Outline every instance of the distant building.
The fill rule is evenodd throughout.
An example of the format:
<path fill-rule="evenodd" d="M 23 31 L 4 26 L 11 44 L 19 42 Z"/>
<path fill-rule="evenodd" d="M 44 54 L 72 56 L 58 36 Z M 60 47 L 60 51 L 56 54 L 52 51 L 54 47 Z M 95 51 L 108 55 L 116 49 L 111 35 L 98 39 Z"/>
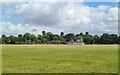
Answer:
<path fill-rule="evenodd" d="M 74 45 L 84 45 L 84 43 L 81 38 L 81 40 L 76 40 L 75 42 L 72 38 L 70 42 L 69 40 L 69 44 Z"/>

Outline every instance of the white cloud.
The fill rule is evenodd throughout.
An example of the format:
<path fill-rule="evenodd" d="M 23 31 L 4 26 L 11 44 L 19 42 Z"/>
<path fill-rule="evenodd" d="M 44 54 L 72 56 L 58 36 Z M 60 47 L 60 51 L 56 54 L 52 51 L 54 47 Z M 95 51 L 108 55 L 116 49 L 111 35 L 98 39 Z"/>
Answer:
<path fill-rule="evenodd" d="M 84 0 L 1 0 L 1 2 L 84 2 Z"/>
<path fill-rule="evenodd" d="M 25 23 L 24 25 L 19 24 L 15 25 L 11 23 L 7 22 L 5 22 L 7 26 L 3 26 L 7 29 L 6 30 L 13 32 L 12 33 L 20 32 L 23 33 L 29 31 L 27 32 L 40 33 L 42 30 L 51 31 L 55 33 L 59 33 L 61 31 L 68 32 L 72 32 L 77 33 L 89 31 L 90 32 L 93 34 L 106 33 L 117 33 L 118 31 L 118 22 L 117 24 L 118 18 L 118 8 L 116 7 L 107 6 L 103 5 L 96 7 L 91 7 L 84 5 L 81 3 L 63 3 L 65 2 L 59 3 L 54 2 L 50 3 L 42 3 L 30 2 L 28 3 L 24 3 L 16 5 L 16 8 L 13 14 L 16 14 L 13 16 L 19 16 L 23 18 Z M 38 30 L 35 32 L 33 32 L 33 28 L 34 29 Z M 7 31 L 5 32 L 6 34 L 7 32 Z M 29 25 L 26 25 L 27 24 Z"/>
<path fill-rule="evenodd" d="M 119 2 L 120 0 L 1 0 L 1 2 Z"/>
<path fill-rule="evenodd" d="M 36 35 L 41 34 L 42 31 L 44 30 L 48 32 L 51 31 L 55 33 L 57 32 L 55 31 L 60 32 L 56 29 L 52 30 L 54 29 L 49 27 L 44 26 L 40 27 L 41 26 L 37 26 L 26 24 L 25 25 L 17 24 L 16 25 L 11 23 L 12 22 L 5 22 L 5 21 L 1 23 L 0 26 L 0 35 L 4 34 L 9 35 L 14 35 L 23 34 L 27 32 L 28 32 L 32 33 Z M 35 30 L 35 31 L 34 32 L 34 30 Z"/>

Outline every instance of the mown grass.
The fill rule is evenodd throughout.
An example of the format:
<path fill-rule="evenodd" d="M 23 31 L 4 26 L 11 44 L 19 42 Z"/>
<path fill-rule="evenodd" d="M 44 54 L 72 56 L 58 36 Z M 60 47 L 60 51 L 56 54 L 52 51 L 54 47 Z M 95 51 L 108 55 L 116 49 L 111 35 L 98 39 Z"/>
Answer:
<path fill-rule="evenodd" d="M 118 46 L 116 45 L 4 45 L 2 46 L 3 52 L 3 73 L 117 73 L 118 71 Z"/>

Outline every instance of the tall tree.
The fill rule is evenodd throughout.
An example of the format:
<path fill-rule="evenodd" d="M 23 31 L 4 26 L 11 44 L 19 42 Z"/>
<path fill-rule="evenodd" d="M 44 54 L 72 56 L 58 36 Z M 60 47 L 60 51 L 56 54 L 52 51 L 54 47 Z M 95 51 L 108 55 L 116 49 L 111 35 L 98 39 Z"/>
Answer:
<path fill-rule="evenodd" d="M 93 36 L 91 35 L 84 35 L 83 38 L 83 42 L 84 40 L 85 44 L 93 44 L 94 40 Z"/>
<path fill-rule="evenodd" d="M 18 37 L 11 35 L 8 37 L 6 35 L 2 35 L 1 39 L 0 37 L 0 42 L 2 42 L 2 44 L 67 44 L 69 41 L 74 40 L 74 41 L 76 40 L 80 40 L 82 38 L 85 44 L 117 44 L 119 43 L 120 45 L 120 36 L 119 36 L 116 34 L 112 34 L 104 33 L 104 34 L 100 36 L 97 35 L 93 36 L 88 34 L 90 33 L 86 32 L 84 35 L 83 33 L 77 34 L 69 33 L 64 36 L 64 33 L 62 32 L 61 31 L 60 35 L 51 33 L 52 32 L 47 32 L 47 34 L 44 30 L 43 32 L 43 35 L 38 35 L 37 38 L 34 34 L 26 33 L 24 35 L 20 34 L 19 33 Z"/>
<path fill-rule="evenodd" d="M 96 36 L 95 34 L 93 43 L 95 44 L 99 44 L 100 42 L 100 38 L 97 34 Z"/>
<path fill-rule="evenodd" d="M 18 44 L 22 44 L 23 42 L 23 38 L 22 34 L 19 34 L 18 37 Z"/>
<path fill-rule="evenodd" d="M 89 32 L 86 32 L 85 35 L 89 35 Z"/>
<path fill-rule="evenodd" d="M 28 33 L 25 33 L 23 37 L 24 37 L 24 40 L 30 40 L 30 35 L 32 34 Z"/>
<path fill-rule="evenodd" d="M 64 37 L 64 32 L 62 32 L 60 33 L 61 37 Z"/>
<path fill-rule="evenodd" d="M 81 31 L 80 36 L 83 36 L 83 33 Z"/>
<path fill-rule="evenodd" d="M 75 35 L 72 33 L 68 33 L 70 34 L 66 34 L 65 37 L 67 42 L 71 40 L 71 39 L 75 40 Z"/>
<path fill-rule="evenodd" d="M 46 35 L 46 32 L 44 31 L 42 31 L 42 35 Z"/>
<path fill-rule="evenodd" d="M 120 44 L 120 36 L 117 38 L 119 39 L 118 44 Z"/>
<path fill-rule="evenodd" d="M 116 34 L 112 34 L 110 35 L 111 39 L 110 37 L 111 41 L 111 44 L 117 44 L 119 39 L 117 35 Z"/>
<path fill-rule="evenodd" d="M 17 37 L 15 37 L 12 35 L 9 36 L 10 42 L 10 44 L 15 44 L 17 40 Z"/>
<path fill-rule="evenodd" d="M 110 35 L 108 33 L 104 33 L 101 37 L 100 40 L 101 44 L 111 44 L 109 43 L 113 40 L 110 39 Z"/>
<path fill-rule="evenodd" d="M 33 34 L 31 34 L 30 37 L 31 42 L 35 42 L 36 40 L 36 36 Z"/>
<path fill-rule="evenodd" d="M 7 35 L 2 35 L 2 44 L 9 44 L 10 40 L 9 37 L 5 36 Z"/>
<path fill-rule="evenodd" d="M 53 40 L 53 33 L 51 32 L 47 32 L 46 34 L 46 38 L 50 41 Z"/>

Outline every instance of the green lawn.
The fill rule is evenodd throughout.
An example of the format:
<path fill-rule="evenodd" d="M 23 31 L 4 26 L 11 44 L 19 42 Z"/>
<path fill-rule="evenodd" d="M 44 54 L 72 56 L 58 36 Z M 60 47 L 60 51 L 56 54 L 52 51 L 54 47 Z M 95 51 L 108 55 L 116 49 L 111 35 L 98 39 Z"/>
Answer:
<path fill-rule="evenodd" d="M 117 73 L 118 71 L 118 45 L 4 45 L 2 46 L 3 58 L 3 73 L 94 73 L 92 72 L 99 73 Z"/>

